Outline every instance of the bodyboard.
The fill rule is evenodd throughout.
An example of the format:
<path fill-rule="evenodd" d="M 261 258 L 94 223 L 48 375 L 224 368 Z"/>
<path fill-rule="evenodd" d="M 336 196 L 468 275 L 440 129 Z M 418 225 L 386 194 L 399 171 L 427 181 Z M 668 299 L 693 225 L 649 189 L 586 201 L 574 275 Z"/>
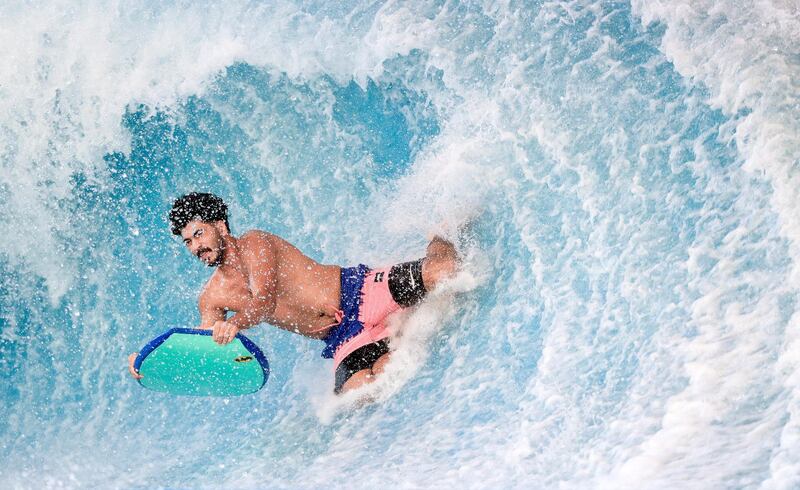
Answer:
<path fill-rule="evenodd" d="M 233 396 L 253 393 L 259 390 L 265 385 L 269 375 L 269 367 L 266 357 L 256 345 L 242 334 L 238 334 L 230 343 L 223 345 L 216 344 L 213 340 L 211 331 L 187 328 L 173 328 L 149 342 L 141 351 L 134 362 L 134 369 L 144 377 L 137 381 L 145 388 L 177 395 L 206 396 Z"/>

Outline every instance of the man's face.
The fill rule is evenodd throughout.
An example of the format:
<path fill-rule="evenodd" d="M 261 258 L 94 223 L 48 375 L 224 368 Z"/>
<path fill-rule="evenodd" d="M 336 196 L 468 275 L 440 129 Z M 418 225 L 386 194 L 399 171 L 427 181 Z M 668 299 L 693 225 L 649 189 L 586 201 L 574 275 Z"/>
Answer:
<path fill-rule="evenodd" d="M 181 231 L 182 240 L 191 253 L 197 257 L 209 267 L 217 266 L 222 263 L 224 255 L 224 243 L 223 238 L 224 226 L 221 222 L 209 223 L 195 220 L 188 223 Z"/>

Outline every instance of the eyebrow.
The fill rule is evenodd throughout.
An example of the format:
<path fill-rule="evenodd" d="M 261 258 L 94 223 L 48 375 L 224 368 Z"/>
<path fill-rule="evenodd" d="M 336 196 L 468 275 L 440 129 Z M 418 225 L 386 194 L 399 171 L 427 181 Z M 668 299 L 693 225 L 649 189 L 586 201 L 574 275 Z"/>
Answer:
<path fill-rule="evenodd" d="M 198 228 L 192 233 L 192 237 L 195 237 L 199 235 L 197 234 L 201 234 L 202 231 L 203 230 Z M 189 241 L 189 238 L 187 237 L 182 239 L 183 243 L 185 243 Z"/>

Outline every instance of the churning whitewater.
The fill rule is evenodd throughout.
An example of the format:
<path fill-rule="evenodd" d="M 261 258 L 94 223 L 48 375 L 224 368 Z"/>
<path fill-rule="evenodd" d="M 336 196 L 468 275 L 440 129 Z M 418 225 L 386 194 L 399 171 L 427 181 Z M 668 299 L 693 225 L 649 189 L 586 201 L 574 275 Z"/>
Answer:
<path fill-rule="evenodd" d="M 795 0 L 556 1 L 272 2 L 50 1 L 4 3 L 0 20 L 0 319 L 0 488 L 495 488 L 792 489 L 800 486 L 800 8 Z M 455 279 L 392 326 L 400 335 L 385 377 L 369 388 L 376 402 L 365 407 L 332 393 L 332 364 L 318 355 L 324 344 L 264 325 L 246 332 L 267 354 L 272 372 L 266 387 L 254 395 L 228 398 L 175 397 L 143 389 L 127 374 L 126 356 L 169 328 L 198 325 L 196 296 L 209 274 L 170 233 L 166 215 L 175 197 L 193 190 L 216 193 L 228 201 L 233 234 L 256 228 L 279 234 L 322 263 L 387 265 L 420 257 L 432 232 L 457 241 L 464 265 Z"/>

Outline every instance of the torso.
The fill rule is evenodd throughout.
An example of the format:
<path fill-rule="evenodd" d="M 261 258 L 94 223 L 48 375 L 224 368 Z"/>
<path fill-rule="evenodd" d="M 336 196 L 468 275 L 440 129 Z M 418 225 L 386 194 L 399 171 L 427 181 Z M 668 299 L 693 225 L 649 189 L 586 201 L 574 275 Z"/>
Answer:
<path fill-rule="evenodd" d="M 340 267 L 335 265 L 323 265 L 306 256 L 290 243 L 277 236 L 260 232 L 248 232 L 236 241 L 235 250 L 225 252 L 239 254 L 250 252 L 264 257 L 275 271 L 275 279 L 272 293 L 276 299 L 275 309 L 269 324 L 313 338 L 322 338 L 327 332 L 326 327 L 335 322 L 332 312 L 339 308 L 340 290 Z M 206 285 L 201 295 L 211 299 L 215 307 L 232 312 L 240 311 L 253 296 L 249 286 L 250 280 L 247 269 L 235 261 L 233 266 L 219 266 Z M 266 239 L 267 249 L 251 250 L 252 242 L 247 236 L 252 233 L 258 233 Z"/>

